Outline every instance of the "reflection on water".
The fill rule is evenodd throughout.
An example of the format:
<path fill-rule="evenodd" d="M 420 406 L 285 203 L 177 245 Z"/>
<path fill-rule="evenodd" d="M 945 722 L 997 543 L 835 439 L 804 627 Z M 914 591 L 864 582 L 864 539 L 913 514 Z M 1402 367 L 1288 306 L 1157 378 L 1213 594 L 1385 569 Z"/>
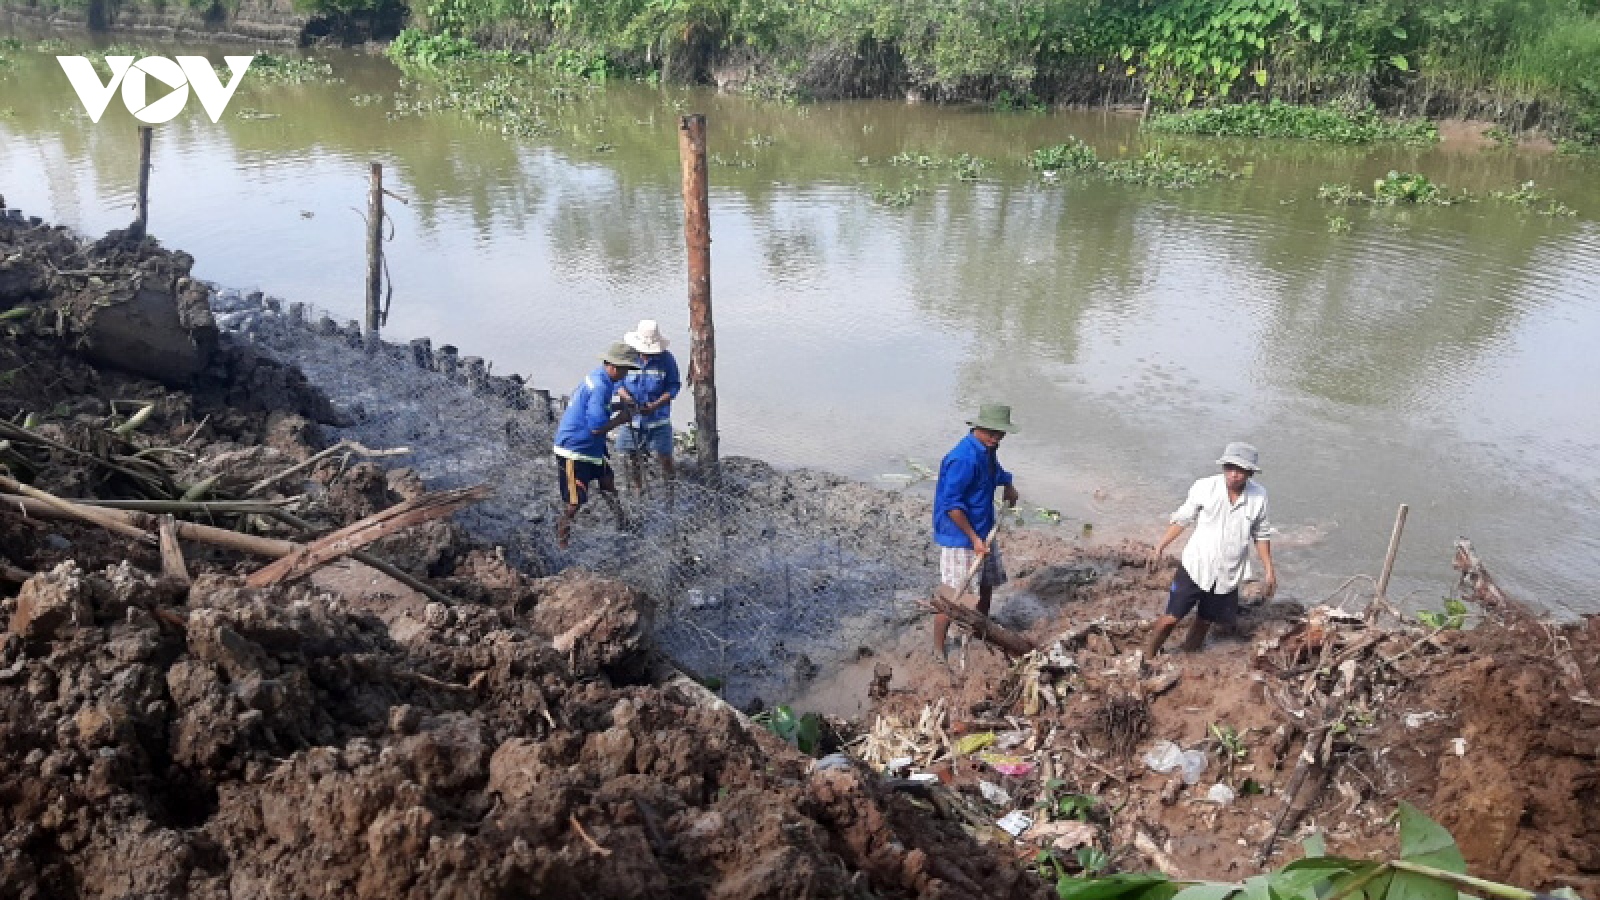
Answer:
<path fill-rule="evenodd" d="M 1367 149 L 1166 139 L 1181 154 L 1215 156 L 1249 177 L 1178 193 L 1032 175 L 1020 163 L 1026 151 L 1078 134 L 1108 156 L 1144 150 L 1135 119 L 1105 113 L 1013 114 L 880 103 L 790 106 L 629 84 L 531 87 L 517 100 L 547 125 L 540 140 L 509 139 L 451 113 L 395 117 L 395 96 L 427 96 L 380 57 L 331 53 L 340 83 L 245 85 L 219 125 L 197 111 L 157 129 L 151 230 L 195 255 L 201 276 L 309 301 L 357 318 L 364 280 L 362 218 L 368 160 L 384 162 L 390 188 L 410 202 L 393 205 L 394 338 L 431 335 L 561 391 L 575 383 L 600 348 L 641 317 L 655 318 L 687 345 L 676 116 L 693 108 L 710 116 L 714 258 L 724 450 L 868 478 L 937 460 L 981 399 L 1011 400 L 1025 429 L 1005 447 L 1029 504 L 1062 509 L 1074 531 L 1090 520 L 1099 536 L 1157 535 L 1163 516 L 1230 438 L 1259 444 L 1282 536 L 1286 595 L 1317 601 L 1350 573 L 1375 570 L 1398 502 L 1413 506 L 1395 583 L 1421 605 L 1439 605 L 1451 540 L 1467 534 L 1512 587 L 1561 610 L 1600 610 L 1591 586 L 1600 574 L 1600 405 L 1589 399 L 1600 369 L 1588 337 L 1600 333 L 1600 173 L 1594 162 L 1453 147 Z M 91 125 L 50 57 L 24 51 L 0 76 L 0 190 L 12 204 L 92 233 L 127 223 L 134 183 L 134 122 L 118 104 Z M 1485 193 L 1533 179 L 1581 214 L 1556 220 L 1494 202 L 1442 209 L 1329 209 L 1314 199 L 1322 181 L 1364 185 L 1390 169 L 1421 171 L 1453 188 Z M 899 151 L 992 160 L 976 184 L 886 163 Z M 930 189 L 904 210 L 874 205 L 872 191 L 920 181 Z M 1329 233 L 1332 214 L 1350 219 L 1350 234 Z"/>

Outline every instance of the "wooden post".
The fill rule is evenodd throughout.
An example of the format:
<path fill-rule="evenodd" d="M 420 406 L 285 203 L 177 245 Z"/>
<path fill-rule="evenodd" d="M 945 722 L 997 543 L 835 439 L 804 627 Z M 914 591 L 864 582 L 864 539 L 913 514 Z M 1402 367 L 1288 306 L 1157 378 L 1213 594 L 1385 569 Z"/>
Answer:
<path fill-rule="evenodd" d="M 1379 599 L 1385 599 L 1388 585 L 1396 559 L 1401 536 L 1408 512 L 1408 505 L 1402 503 L 1399 507 L 1380 575 L 1376 585 L 1376 594 Z"/>
<path fill-rule="evenodd" d="M 688 268 L 691 346 L 690 381 L 695 391 L 695 422 L 697 430 L 698 460 L 703 473 L 714 478 L 719 459 L 715 378 L 715 346 L 710 273 L 710 244 L 706 144 L 706 117 L 699 113 L 680 118 L 680 145 Z"/>
<path fill-rule="evenodd" d="M 151 158 L 153 131 L 152 126 L 140 126 L 138 130 L 139 136 L 139 163 L 135 226 L 141 237 L 148 232 L 148 198 L 149 176 L 151 168 Z"/>
<path fill-rule="evenodd" d="M 382 163 L 373 162 L 370 167 L 369 207 L 368 214 L 366 299 L 366 316 L 364 337 L 368 346 L 375 346 L 379 335 L 381 306 L 382 276 L 382 242 L 383 208 Z"/>

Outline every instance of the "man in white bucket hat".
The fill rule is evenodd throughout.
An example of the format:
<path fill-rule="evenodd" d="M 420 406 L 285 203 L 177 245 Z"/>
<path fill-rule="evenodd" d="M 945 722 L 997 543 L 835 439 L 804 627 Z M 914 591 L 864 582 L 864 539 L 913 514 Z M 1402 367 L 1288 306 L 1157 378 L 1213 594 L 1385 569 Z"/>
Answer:
<path fill-rule="evenodd" d="M 624 335 L 623 341 L 638 352 L 641 358 L 640 368 L 631 372 L 623 379 L 622 387 L 637 405 L 638 409 L 629 426 L 617 432 L 617 448 L 624 458 L 629 479 L 636 490 L 642 492 L 644 487 L 644 454 L 656 455 L 669 485 L 675 474 L 673 458 L 673 435 L 670 404 L 682 388 L 677 360 L 667 349 L 668 341 L 662 334 L 656 320 L 639 321 L 637 329 Z"/>
<path fill-rule="evenodd" d="M 1262 598 L 1271 598 L 1278 586 L 1270 549 L 1271 526 L 1268 517 L 1267 491 L 1251 478 L 1260 472 L 1259 455 L 1255 447 L 1244 442 L 1229 442 L 1217 462 L 1223 473 L 1195 481 L 1182 505 L 1170 516 L 1168 527 L 1149 559 L 1148 569 L 1156 571 L 1166 549 L 1190 524 L 1195 529 L 1186 545 L 1171 587 L 1165 612 L 1157 620 L 1144 649 L 1146 659 L 1155 657 L 1180 620 L 1197 607 L 1196 619 L 1187 632 L 1182 648 L 1185 652 L 1201 650 L 1212 623 L 1232 624 L 1237 617 L 1239 584 L 1252 578 L 1248 552 L 1253 543 L 1263 563 Z"/>

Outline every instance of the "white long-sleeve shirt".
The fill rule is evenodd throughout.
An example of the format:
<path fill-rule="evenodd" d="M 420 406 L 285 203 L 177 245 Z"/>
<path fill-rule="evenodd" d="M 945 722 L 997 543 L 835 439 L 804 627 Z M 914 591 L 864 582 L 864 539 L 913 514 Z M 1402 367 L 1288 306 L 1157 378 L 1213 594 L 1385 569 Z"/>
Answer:
<path fill-rule="evenodd" d="M 1255 541 L 1268 540 L 1274 531 L 1268 519 L 1267 491 L 1254 480 L 1247 482 L 1237 501 L 1230 502 L 1224 475 L 1219 474 L 1197 480 L 1190 489 L 1184 502 L 1170 517 L 1170 523 L 1195 527 L 1181 557 L 1183 568 L 1200 588 L 1216 593 L 1228 593 L 1253 576 L 1248 551 Z"/>

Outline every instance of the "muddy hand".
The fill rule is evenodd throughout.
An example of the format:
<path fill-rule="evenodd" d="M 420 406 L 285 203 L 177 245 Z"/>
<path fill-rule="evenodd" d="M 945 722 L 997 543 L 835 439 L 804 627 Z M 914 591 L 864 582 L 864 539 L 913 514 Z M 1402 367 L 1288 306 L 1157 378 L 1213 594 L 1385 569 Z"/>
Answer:
<path fill-rule="evenodd" d="M 1005 485 L 1003 491 L 1003 500 L 1007 507 L 1015 508 L 1020 498 L 1019 493 L 1015 487 L 1011 485 Z"/>

